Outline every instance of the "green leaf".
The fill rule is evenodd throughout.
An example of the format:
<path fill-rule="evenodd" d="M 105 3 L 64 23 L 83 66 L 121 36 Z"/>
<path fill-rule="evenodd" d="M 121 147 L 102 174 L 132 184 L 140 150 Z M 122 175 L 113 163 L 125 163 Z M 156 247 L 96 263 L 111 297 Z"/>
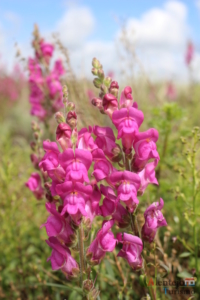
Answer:
<path fill-rule="evenodd" d="M 177 274 L 177 276 L 181 278 L 187 278 L 192 277 L 194 276 L 186 271 L 184 271 Z"/>
<path fill-rule="evenodd" d="M 181 258 L 183 258 L 188 257 L 192 254 L 189 252 L 184 252 L 178 256 Z"/>

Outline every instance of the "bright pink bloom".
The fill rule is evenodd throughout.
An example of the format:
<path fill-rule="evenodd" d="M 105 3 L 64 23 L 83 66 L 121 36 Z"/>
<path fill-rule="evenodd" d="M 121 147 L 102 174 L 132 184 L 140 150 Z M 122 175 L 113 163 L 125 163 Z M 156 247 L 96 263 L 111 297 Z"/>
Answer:
<path fill-rule="evenodd" d="M 59 155 L 59 160 L 61 165 L 64 169 L 66 172 L 66 180 L 85 182 L 89 182 L 88 173 L 88 171 L 92 162 L 92 156 L 90 152 L 86 150 L 76 149 L 75 150 L 75 154 L 73 150 L 74 149 L 68 149 L 63 152 L 63 153 Z"/>
<path fill-rule="evenodd" d="M 112 116 L 112 121 L 118 130 L 118 134 L 117 138 L 119 139 L 121 138 L 122 139 L 122 143 L 125 153 L 129 154 L 131 152 L 132 146 L 134 139 L 135 136 L 138 131 L 138 129 L 142 123 L 144 118 L 142 111 L 132 107 L 128 108 L 123 108 L 114 112 Z"/>
<path fill-rule="evenodd" d="M 120 99 L 120 107 L 123 108 L 123 107 L 128 108 L 132 106 L 133 104 L 132 90 L 131 87 L 127 86 L 128 87 L 124 87 L 126 88 L 122 91 Z"/>
<path fill-rule="evenodd" d="M 101 197 L 101 193 L 96 183 L 95 185 L 94 183 L 93 187 L 93 191 L 90 197 L 86 199 L 85 204 L 85 209 L 87 213 L 87 216 L 85 218 L 90 220 L 90 223 L 92 223 L 93 219 L 98 215 L 99 209 L 99 204 Z"/>
<path fill-rule="evenodd" d="M 123 243 L 123 247 L 118 254 L 119 257 L 122 257 L 127 260 L 128 264 L 135 270 L 142 268 L 142 265 L 143 261 L 141 255 L 141 253 L 143 249 L 143 245 L 142 241 L 139 237 L 131 235 L 132 234 L 123 233 L 119 233 L 118 235 L 117 233 L 117 238 L 120 243 Z"/>
<path fill-rule="evenodd" d="M 60 82 L 58 77 L 57 74 L 56 74 L 52 72 L 46 79 L 47 86 L 49 90 L 50 97 L 54 99 L 62 99 L 62 87 L 61 82 Z"/>
<path fill-rule="evenodd" d="M 57 168 L 59 164 L 58 157 L 59 153 L 60 153 L 57 145 L 55 142 L 45 141 L 43 143 L 43 147 L 46 152 L 44 156 L 39 164 L 39 167 L 44 171 L 48 171 Z"/>
<path fill-rule="evenodd" d="M 86 128 L 82 128 L 78 133 L 78 135 L 77 148 L 80 149 L 91 151 L 97 148 L 97 146 L 95 144 L 93 137 L 91 136 L 92 130 L 92 128 L 89 128 L 89 130 Z"/>
<path fill-rule="evenodd" d="M 56 60 L 54 64 L 53 73 L 55 73 L 58 77 L 62 76 L 65 72 L 65 70 L 63 66 L 62 62 L 59 58 L 59 60 Z"/>
<path fill-rule="evenodd" d="M 92 151 L 93 161 L 95 162 L 94 166 L 94 170 L 92 174 L 98 182 L 104 179 L 106 179 L 107 180 L 109 176 L 112 172 L 113 171 L 113 167 L 112 165 L 106 158 L 103 151 L 100 149 L 94 149 L 96 150 Z"/>
<path fill-rule="evenodd" d="M 129 214 L 127 210 L 117 201 L 117 198 L 114 192 L 110 187 L 106 187 L 102 185 L 100 187 L 102 195 L 106 196 L 105 197 L 103 200 L 103 204 L 99 207 L 99 214 L 103 216 L 103 217 L 112 216 L 112 219 L 117 223 L 119 227 L 126 227 L 130 222 Z"/>
<path fill-rule="evenodd" d="M 72 145 L 71 141 L 71 137 L 72 131 L 69 125 L 65 123 L 60 123 L 57 128 L 56 131 L 56 139 L 59 143 L 63 150 L 65 150 L 71 147 Z"/>
<path fill-rule="evenodd" d="M 170 82 L 167 84 L 166 91 L 166 97 L 171 100 L 175 100 L 177 97 L 177 92 L 175 87 L 172 82 Z"/>
<path fill-rule="evenodd" d="M 114 184 L 118 186 L 117 191 L 118 195 L 117 200 L 120 200 L 124 202 L 128 208 L 130 212 L 134 211 L 139 202 L 137 198 L 137 192 L 140 186 L 140 177 L 136 174 L 129 171 L 116 171 L 118 172 L 113 172 L 110 177 L 110 181 Z"/>
<path fill-rule="evenodd" d="M 145 223 L 142 228 L 142 238 L 143 240 L 148 242 L 151 243 L 154 239 L 158 228 L 163 226 L 167 226 L 167 223 L 161 211 L 164 205 L 164 202 L 162 198 L 160 198 L 160 202 L 155 202 L 150 205 L 146 210 L 144 214 L 145 219 Z"/>
<path fill-rule="evenodd" d="M 135 135 L 135 139 L 133 145 L 135 152 L 134 159 L 133 157 L 132 164 L 132 169 L 137 172 L 142 170 L 148 161 L 149 159 L 153 159 L 157 162 L 160 160 L 159 155 L 157 151 L 156 143 L 158 139 L 158 132 L 156 129 L 152 128 L 148 130 L 147 131 L 138 133 Z"/>
<path fill-rule="evenodd" d="M 69 249 L 64 245 L 59 242 L 57 238 L 53 237 L 50 237 L 46 242 L 52 249 L 52 253 L 50 257 L 46 260 L 48 261 L 50 260 L 51 261 L 51 265 L 53 270 L 57 270 L 61 269 L 61 271 L 65 274 L 68 279 L 73 276 L 79 271 L 79 267 L 77 263 L 71 255 L 71 253 Z"/>
<path fill-rule="evenodd" d="M 103 99 L 103 105 L 104 111 L 111 119 L 112 117 L 112 115 L 115 110 L 118 110 L 118 102 L 116 97 L 112 94 L 107 93 L 107 95 L 106 93 Z"/>
<path fill-rule="evenodd" d="M 43 56 L 45 60 L 48 64 L 49 62 L 49 61 L 53 54 L 54 48 L 54 46 L 52 44 L 44 42 L 42 39 L 40 43 L 40 47 L 42 58 Z M 36 54 L 39 58 L 39 54 L 37 53 Z"/>
<path fill-rule="evenodd" d="M 44 191 L 41 185 L 41 179 L 39 174 L 37 173 L 32 173 L 31 176 L 25 184 L 33 193 L 34 195 L 38 200 L 42 198 L 44 194 Z"/>
<path fill-rule="evenodd" d="M 117 241 L 114 237 L 113 232 L 112 234 L 111 227 L 113 226 L 114 222 L 115 221 L 112 220 L 104 222 L 102 227 L 98 232 L 96 237 L 87 250 L 87 256 L 90 257 L 92 262 L 99 264 L 103 257 L 105 256 L 106 252 L 112 252 L 114 249 Z"/>
<path fill-rule="evenodd" d="M 154 184 L 159 185 L 159 184 L 155 176 L 155 169 L 157 165 L 158 164 L 154 161 L 155 162 L 151 162 L 147 164 L 146 164 L 145 168 L 140 172 L 138 174 L 141 180 L 141 184 L 139 189 L 138 192 L 141 196 L 143 194 L 146 188 L 149 184 Z"/>
<path fill-rule="evenodd" d="M 194 55 L 194 46 L 192 42 L 189 42 L 187 46 L 186 54 L 185 56 L 185 60 L 187 65 L 191 65 L 190 64 L 193 59 Z"/>
<path fill-rule="evenodd" d="M 72 181 L 66 181 L 65 183 L 59 184 L 56 187 L 57 192 L 61 197 L 64 201 L 63 208 L 61 214 L 62 215 L 66 214 L 64 213 L 66 212 L 71 215 L 72 219 L 76 222 L 78 222 L 82 216 L 87 216 L 87 213 L 85 209 L 85 202 L 87 197 L 91 196 L 92 192 L 92 188 L 90 185 L 86 186 L 79 182 L 74 183 L 74 185 Z"/>
<path fill-rule="evenodd" d="M 113 150 L 116 147 L 115 138 L 113 131 L 110 127 L 106 127 L 94 126 L 93 128 L 93 132 L 97 137 L 95 141 L 95 143 L 98 147 L 98 148 L 102 149 L 105 155 L 110 159 L 112 159 L 114 155 Z"/>
<path fill-rule="evenodd" d="M 53 237 L 51 236 L 57 237 L 57 239 L 62 241 L 66 244 L 68 244 L 70 245 L 72 241 L 71 238 L 74 234 L 74 232 L 71 227 L 70 224 L 70 217 L 65 218 L 62 216 L 60 214 L 56 209 L 56 205 L 53 203 L 49 203 L 48 201 L 45 205 L 47 210 L 51 215 L 48 218 L 46 223 L 42 224 L 40 228 L 45 227 L 46 229 L 47 234 L 49 237 Z"/>

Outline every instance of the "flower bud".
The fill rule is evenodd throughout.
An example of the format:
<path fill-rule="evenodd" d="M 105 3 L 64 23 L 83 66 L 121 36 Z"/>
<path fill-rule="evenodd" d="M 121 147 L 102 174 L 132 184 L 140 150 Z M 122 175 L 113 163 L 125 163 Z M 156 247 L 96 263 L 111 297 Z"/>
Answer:
<path fill-rule="evenodd" d="M 118 109 L 118 102 L 115 96 L 111 94 L 107 93 L 103 98 L 103 106 L 105 113 L 109 115 L 110 119 L 111 118 L 114 111 Z"/>
<path fill-rule="evenodd" d="M 102 99 L 98 98 L 93 98 L 91 102 L 92 104 L 93 105 L 99 108 L 100 109 L 102 109 L 103 108 L 102 103 L 103 102 Z"/>
<path fill-rule="evenodd" d="M 112 82 L 109 89 L 109 93 L 113 94 L 117 99 L 118 97 L 119 86 L 117 81 L 112 81 Z"/>
<path fill-rule="evenodd" d="M 75 104 L 73 102 L 69 102 L 69 104 L 68 102 L 66 108 L 67 112 L 74 110 L 75 110 Z"/>
<path fill-rule="evenodd" d="M 99 60 L 96 59 L 98 58 L 93 58 L 92 62 L 92 66 L 97 69 L 103 68 L 102 67 L 102 66 L 99 61 Z"/>
<path fill-rule="evenodd" d="M 112 78 L 110 77 L 105 77 L 104 80 L 104 82 L 103 83 L 107 86 L 105 87 L 109 88 L 112 81 Z"/>
<path fill-rule="evenodd" d="M 71 139 L 72 144 L 75 146 L 77 142 L 78 136 L 77 128 L 74 128 L 72 132 Z"/>
<path fill-rule="evenodd" d="M 38 132 L 34 132 L 34 137 L 37 141 L 39 137 L 39 133 Z"/>
<path fill-rule="evenodd" d="M 36 154 L 31 154 L 30 157 L 32 163 L 35 168 L 39 167 L 38 166 L 39 160 Z"/>
<path fill-rule="evenodd" d="M 93 67 L 91 71 L 93 75 L 97 76 L 98 72 L 98 69 L 94 68 Z"/>
<path fill-rule="evenodd" d="M 104 94 L 105 95 L 108 91 L 108 90 L 105 84 L 102 84 L 101 86 L 101 90 Z"/>
<path fill-rule="evenodd" d="M 113 157 L 112 158 L 112 162 L 120 162 L 122 158 L 122 155 L 120 146 L 116 144 L 116 147 L 112 149 Z"/>
<path fill-rule="evenodd" d="M 58 124 L 63 123 L 65 123 L 65 119 L 63 114 L 61 112 L 57 112 L 55 115 L 55 118 Z"/>
<path fill-rule="evenodd" d="M 90 291 L 93 287 L 94 286 L 92 280 L 86 279 L 88 280 L 84 280 L 83 283 L 83 289 L 87 291 Z"/>
<path fill-rule="evenodd" d="M 66 123 L 70 125 L 69 126 L 73 129 L 77 126 L 77 115 L 75 111 L 71 111 L 67 114 Z"/>
<path fill-rule="evenodd" d="M 98 72 L 97 76 L 98 74 L 98 76 L 101 80 L 102 82 L 104 80 L 105 74 L 104 76 L 104 71 L 101 69 L 99 69 Z"/>
<path fill-rule="evenodd" d="M 97 78 L 94 78 L 93 83 L 96 88 L 100 88 L 102 83 L 101 79 Z"/>
<path fill-rule="evenodd" d="M 30 146 L 33 151 L 37 150 L 36 149 L 36 142 L 32 141 L 31 143 L 30 141 Z"/>

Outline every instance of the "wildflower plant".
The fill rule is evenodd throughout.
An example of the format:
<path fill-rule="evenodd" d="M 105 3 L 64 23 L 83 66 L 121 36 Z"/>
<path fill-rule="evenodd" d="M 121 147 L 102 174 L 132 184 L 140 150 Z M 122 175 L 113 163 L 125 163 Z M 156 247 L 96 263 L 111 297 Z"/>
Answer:
<path fill-rule="evenodd" d="M 92 104 L 97 107 L 97 112 L 107 115 L 113 123 L 115 129 L 94 125 L 87 128 L 78 128 L 78 118 L 75 105 L 69 99 L 67 86 L 63 87 L 62 98 L 59 87 L 58 99 L 48 102 L 50 106 L 43 106 L 40 102 L 40 110 L 46 113 L 37 115 L 45 121 L 58 106 L 53 103 L 59 103 L 60 107 L 64 107 L 63 112 L 57 112 L 55 116 L 57 123 L 55 141 L 43 140 L 43 148 L 45 152 L 43 158 L 39 147 L 39 156 L 32 158 L 42 175 L 43 180 L 38 177 L 37 173 L 33 173 L 26 184 L 38 199 L 46 195 L 46 209 L 49 213 L 49 217 L 41 227 L 45 227 L 48 237 L 46 241 L 52 252 L 49 258 L 53 270 L 61 270 L 65 275 L 68 281 L 77 277 L 86 299 L 96 299 L 100 292 L 95 285 L 95 279 L 92 274 L 94 268 L 102 262 L 106 254 L 120 248 L 116 258 L 116 265 L 120 265 L 117 257 L 121 257 L 127 262 L 131 269 L 141 273 L 143 284 L 147 286 L 149 275 L 148 264 L 145 256 L 148 251 L 156 251 L 156 244 L 155 239 L 158 228 L 168 225 L 161 211 L 164 205 L 163 198 L 146 208 L 144 215 L 145 221 L 141 227 L 137 219 L 138 206 L 141 204 L 138 198 L 145 193 L 146 188 L 150 184 L 158 185 L 155 170 L 160 158 L 157 149 L 158 132 L 154 127 L 140 133 L 139 130 L 144 118 L 143 112 L 138 108 L 138 104 L 134 101 L 131 87 L 126 86 L 119 95 L 119 84 L 109 77 L 105 77 L 102 65 L 95 57 L 92 62 L 92 73 L 96 76 L 93 81 L 94 85 L 99 91 L 99 95 L 91 100 Z M 36 53 L 37 63 L 41 58 L 48 67 L 53 48 L 42 41 L 38 43 L 40 51 Z M 156 299 L 156 291 L 150 285 L 149 290 L 152 299 Z M 34 125 L 36 140 L 40 132 L 38 127 Z M 97 228 L 95 219 L 101 220 L 101 226 Z M 154 267 L 156 275 L 157 266 L 155 261 Z M 37 80 L 41 81 L 41 71 Z M 77 260 L 77 250 L 79 254 L 79 260 Z M 37 142 L 33 146 L 37 149 Z M 153 243 L 153 247 L 147 246 Z"/>

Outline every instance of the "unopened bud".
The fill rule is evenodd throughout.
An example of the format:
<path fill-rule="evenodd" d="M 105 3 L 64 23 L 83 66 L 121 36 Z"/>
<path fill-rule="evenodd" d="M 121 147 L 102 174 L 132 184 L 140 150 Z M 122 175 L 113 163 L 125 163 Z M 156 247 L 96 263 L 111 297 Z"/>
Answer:
<path fill-rule="evenodd" d="M 112 78 L 110 77 L 105 77 L 104 80 L 104 82 L 103 83 L 107 86 L 105 87 L 109 88 L 112 81 Z"/>
<path fill-rule="evenodd" d="M 35 154 L 31 154 L 30 157 L 32 163 L 35 168 L 39 167 L 38 166 L 39 161 L 37 155 Z"/>
<path fill-rule="evenodd" d="M 44 186 L 48 193 L 50 193 L 51 183 L 47 182 L 44 184 Z"/>
<path fill-rule="evenodd" d="M 119 86 L 117 81 L 112 81 L 112 82 L 109 89 L 109 93 L 113 94 L 117 99 L 118 97 Z"/>
<path fill-rule="evenodd" d="M 78 136 L 77 128 L 74 128 L 72 132 L 71 139 L 72 144 L 75 146 L 77 142 Z"/>
<path fill-rule="evenodd" d="M 66 121 L 73 130 L 77 125 L 77 115 L 75 111 L 70 111 L 67 115 Z"/>
<path fill-rule="evenodd" d="M 37 150 L 36 149 L 36 144 L 33 140 L 31 143 L 30 141 L 30 146 L 33 151 Z"/>
<path fill-rule="evenodd" d="M 37 141 L 39 137 L 39 133 L 38 132 L 34 132 L 34 137 Z"/>
<path fill-rule="evenodd" d="M 92 280 L 86 279 L 88 280 L 84 280 L 83 283 L 83 289 L 87 291 L 90 291 L 93 287 L 94 286 Z"/>
<path fill-rule="evenodd" d="M 93 68 L 100 69 L 102 68 L 102 66 L 97 58 L 93 58 L 92 63 Z"/>
<path fill-rule="evenodd" d="M 69 112 L 73 110 L 75 110 L 75 104 L 73 102 L 69 102 L 66 107 L 67 112 Z"/>
<path fill-rule="evenodd" d="M 104 108 L 102 106 L 102 101 L 103 103 L 102 99 L 98 98 L 93 98 L 91 102 L 92 104 L 93 105 L 99 108 L 100 109 Z"/>
<path fill-rule="evenodd" d="M 101 81 L 103 81 L 105 76 L 104 73 L 105 72 L 101 69 L 99 69 L 98 72 L 98 76 Z"/>
<path fill-rule="evenodd" d="M 101 79 L 97 78 L 94 78 L 93 83 L 96 88 L 100 88 L 102 83 Z"/>
<path fill-rule="evenodd" d="M 112 149 L 113 156 L 112 159 L 113 162 L 120 162 L 122 158 L 122 155 L 120 146 L 116 144 L 116 147 Z"/>
<path fill-rule="evenodd" d="M 93 75 L 97 76 L 98 72 L 98 69 L 94 68 L 93 67 L 91 71 Z"/>
<path fill-rule="evenodd" d="M 61 112 L 57 112 L 55 115 L 55 118 L 58 124 L 66 122 L 65 121 L 65 120 L 64 116 Z"/>
<path fill-rule="evenodd" d="M 106 86 L 107 85 L 102 84 L 101 86 L 101 90 L 105 95 L 108 91 L 108 90 Z"/>

